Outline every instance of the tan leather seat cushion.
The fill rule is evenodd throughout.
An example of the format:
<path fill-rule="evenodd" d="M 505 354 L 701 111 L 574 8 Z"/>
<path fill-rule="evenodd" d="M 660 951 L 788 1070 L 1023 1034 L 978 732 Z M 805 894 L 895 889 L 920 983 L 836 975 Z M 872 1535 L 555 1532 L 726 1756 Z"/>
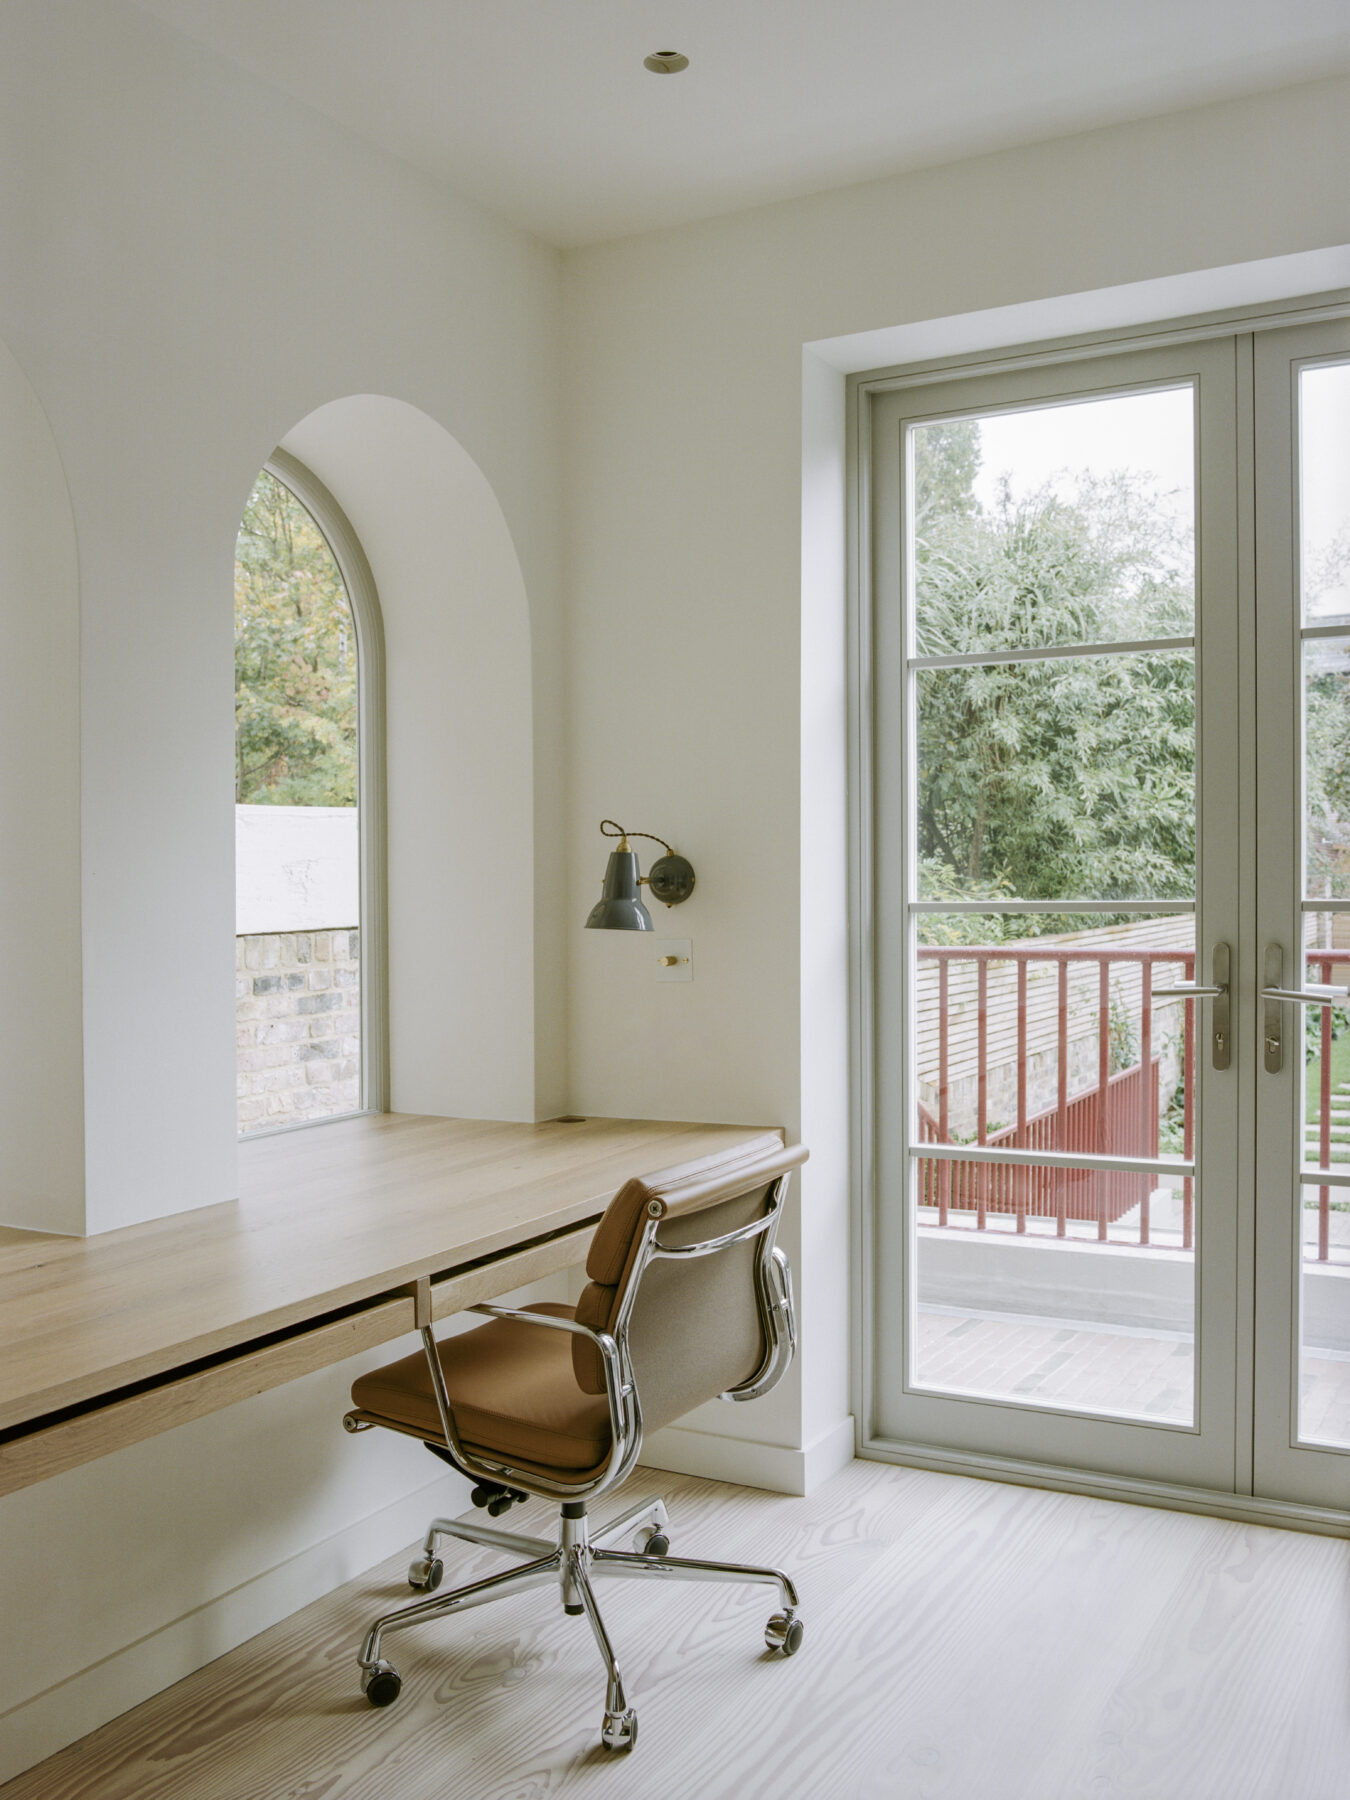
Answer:
<path fill-rule="evenodd" d="M 566 1474 L 594 1470 L 610 1449 L 609 1413 L 606 1398 L 583 1393 L 573 1372 L 572 1333 L 505 1320 L 494 1320 L 438 1345 L 456 1428 L 464 1444 L 500 1458 Z M 360 1410 L 439 1442 L 442 1434 L 425 1356 L 420 1352 L 362 1376 L 352 1386 L 352 1400 Z M 523 1310 L 572 1318 L 572 1306 L 545 1302 Z"/>

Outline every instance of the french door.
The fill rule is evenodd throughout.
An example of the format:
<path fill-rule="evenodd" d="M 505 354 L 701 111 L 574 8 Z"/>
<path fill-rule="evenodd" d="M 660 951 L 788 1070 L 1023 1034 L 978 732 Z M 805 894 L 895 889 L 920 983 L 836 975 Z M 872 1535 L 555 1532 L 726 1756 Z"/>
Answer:
<path fill-rule="evenodd" d="M 1265 333 L 1255 340 L 1258 746 L 1254 1034 L 1258 1035 L 1254 1460 L 1254 1491 L 1274 1497 L 1350 1509 L 1350 1013 L 1338 1002 L 1350 980 L 1350 383 L 1350 325 L 1338 323 Z"/>
<path fill-rule="evenodd" d="M 867 647 L 875 703 L 870 818 L 874 1202 L 869 1266 L 867 1438 L 1327 1506 L 1350 1506 L 1350 1014 L 1336 1000 L 1350 980 L 1350 331 L 1340 325 L 1184 341 L 985 374 L 880 383 L 867 400 L 872 551 Z"/>

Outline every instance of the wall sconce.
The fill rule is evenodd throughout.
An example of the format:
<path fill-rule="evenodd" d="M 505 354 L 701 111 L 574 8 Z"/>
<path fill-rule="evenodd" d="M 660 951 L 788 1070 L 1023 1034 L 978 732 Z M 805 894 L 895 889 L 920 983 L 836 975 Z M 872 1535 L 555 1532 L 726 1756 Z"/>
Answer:
<path fill-rule="evenodd" d="M 655 834 L 628 832 L 611 820 L 601 820 L 601 835 L 619 840 L 614 850 L 610 853 L 602 887 L 602 897 L 586 919 L 586 928 L 653 931 L 652 920 L 639 894 L 640 885 L 647 885 L 653 897 L 670 907 L 681 903 L 691 895 L 696 881 L 692 865 Z M 630 847 L 629 836 L 645 837 L 662 845 L 666 855 L 656 860 L 645 877 L 640 874 L 637 855 Z"/>

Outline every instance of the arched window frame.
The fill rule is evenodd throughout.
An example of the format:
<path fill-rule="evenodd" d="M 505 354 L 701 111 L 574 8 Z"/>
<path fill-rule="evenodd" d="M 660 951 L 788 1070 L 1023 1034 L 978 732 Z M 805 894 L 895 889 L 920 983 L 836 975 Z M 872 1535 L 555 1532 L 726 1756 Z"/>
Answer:
<path fill-rule="evenodd" d="M 357 773 L 361 1029 L 361 1076 L 359 1113 L 380 1113 L 389 1109 L 387 873 L 385 707 L 385 650 L 382 614 L 375 579 L 359 539 L 340 504 L 316 474 L 292 454 L 278 446 L 264 464 L 264 469 L 286 488 L 310 514 L 331 551 L 344 584 L 352 614 L 357 650 Z M 322 1118 L 280 1128 L 288 1131 L 337 1121 Z"/>

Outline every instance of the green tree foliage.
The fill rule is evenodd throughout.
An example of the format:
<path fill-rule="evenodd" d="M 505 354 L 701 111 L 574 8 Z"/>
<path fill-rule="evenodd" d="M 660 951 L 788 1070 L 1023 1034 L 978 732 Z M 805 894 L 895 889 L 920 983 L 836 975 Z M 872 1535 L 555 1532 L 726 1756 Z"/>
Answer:
<path fill-rule="evenodd" d="M 236 547 L 235 584 L 236 791 L 237 803 L 348 806 L 356 804 L 357 744 L 356 643 L 348 597 L 333 555 L 311 515 L 282 483 L 264 471 L 258 477 L 246 508 Z"/>
<path fill-rule="evenodd" d="M 918 679 L 920 893 L 923 898 L 1185 897 L 1194 891 L 1194 672 L 1189 652 L 1079 658 L 922 672 Z M 917 638 L 921 654 L 936 654 L 1186 635 L 1194 628 L 1189 545 L 1165 508 L 1129 474 L 1084 479 L 1070 497 L 1049 487 L 1016 501 L 1005 488 L 995 509 L 982 509 L 971 492 L 979 457 L 978 424 L 966 422 L 916 432 L 915 533 Z"/>
<path fill-rule="evenodd" d="M 1350 658 L 1345 641 L 1334 639 L 1310 643 L 1307 650 L 1304 730 L 1306 750 L 1307 884 L 1309 894 L 1343 897 L 1350 893 Z M 1309 620 L 1342 610 L 1350 567 L 1350 535 L 1342 534 L 1324 552 L 1305 574 L 1305 611 Z"/>
<path fill-rule="evenodd" d="M 979 509 L 972 487 L 982 462 L 978 421 L 960 420 L 926 425 L 914 433 L 915 529 L 920 541 L 926 541 L 933 532 L 952 519 L 970 519 Z"/>

